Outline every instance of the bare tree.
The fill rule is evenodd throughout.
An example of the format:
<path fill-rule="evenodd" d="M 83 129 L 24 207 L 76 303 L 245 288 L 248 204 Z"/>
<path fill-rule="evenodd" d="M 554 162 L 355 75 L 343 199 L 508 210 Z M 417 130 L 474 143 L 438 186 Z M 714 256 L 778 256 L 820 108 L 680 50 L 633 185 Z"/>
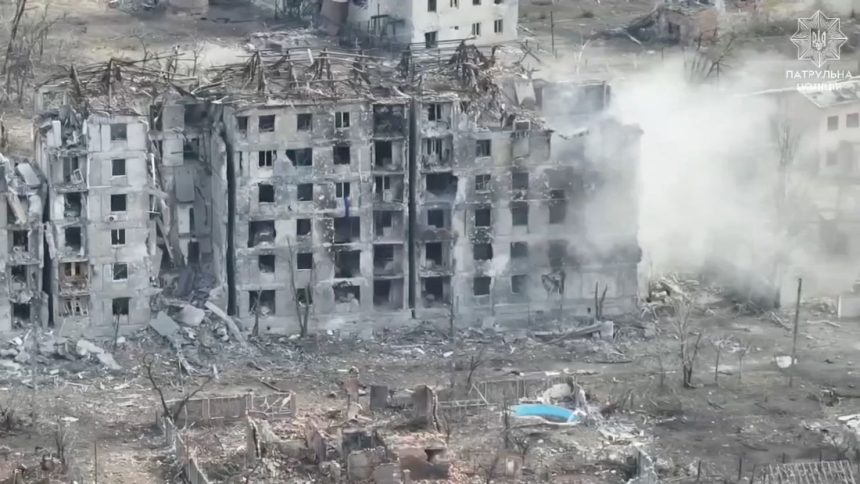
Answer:
<path fill-rule="evenodd" d="M 465 383 L 466 392 L 470 390 L 472 386 L 472 382 L 474 373 L 478 368 L 484 364 L 484 356 L 486 348 L 482 346 L 477 355 L 471 355 L 469 362 L 469 369 Z"/>
<path fill-rule="evenodd" d="M 688 301 L 682 300 L 677 300 L 674 304 L 675 313 L 672 322 L 675 333 L 679 343 L 679 352 L 683 383 L 685 388 L 694 388 L 692 381 L 692 377 L 702 338 L 702 332 L 695 330 L 691 321 L 692 306 Z"/>
<path fill-rule="evenodd" d="M 594 316 L 595 322 L 599 322 L 603 320 L 603 310 L 605 299 L 608 289 L 608 285 L 605 285 L 601 295 L 598 298 L 599 290 L 599 282 L 596 281 L 594 291 L 594 303 L 595 311 Z"/>
<path fill-rule="evenodd" d="M 780 284 L 783 260 L 789 233 L 788 206 L 789 194 L 788 187 L 789 171 L 796 159 L 799 145 L 799 137 L 790 120 L 786 106 L 779 106 L 780 111 L 773 121 L 772 126 L 773 145 L 777 155 L 777 177 L 774 189 L 775 218 L 774 233 L 776 241 L 776 248 L 774 252 L 770 278 L 773 293 L 772 300 L 774 308 L 780 306 Z"/>
<path fill-rule="evenodd" d="M 748 353 L 751 346 L 749 343 L 741 341 L 735 352 L 738 359 L 738 381 L 742 383 L 743 365 L 743 361 Z"/>
<path fill-rule="evenodd" d="M 721 355 L 725 350 L 730 349 L 731 342 L 731 338 L 713 338 L 709 341 L 713 347 L 715 351 L 715 360 L 714 379 L 714 383 L 718 384 L 719 367 Z"/>
<path fill-rule="evenodd" d="M 56 456 L 60 463 L 62 472 L 65 473 L 68 469 L 68 465 L 69 463 L 67 450 L 74 445 L 77 435 L 64 420 L 58 417 L 56 420 L 56 427 L 54 430 L 54 441 L 56 452 Z"/>
<path fill-rule="evenodd" d="M 454 297 L 449 305 L 449 320 L 448 337 L 450 340 L 454 340 L 456 332 L 455 326 L 457 306 L 459 302 L 459 297 Z"/>
<path fill-rule="evenodd" d="M 495 478 L 498 465 L 502 458 L 501 451 L 497 451 L 490 460 L 490 461 L 483 465 L 481 467 L 483 471 L 484 479 L 485 484 L 491 484 Z"/>
<path fill-rule="evenodd" d="M 147 376 L 153 389 L 157 393 L 163 412 L 164 416 L 168 417 L 174 423 L 190 399 L 200 392 L 214 378 L 214 374 L 210 374 L 197 388 L 187 394 L 183 399 L 176 403 L 171 407 L 167 402 L 160 384 L 157 381 L 153 374 L 154 355 L 148 354 L 143 357 L 143 365 Z"/>
<path fill-rule="evenodd" d="M 304 338 L 308 335 L 310 310 L 313 303 L 312 298 L 312 292 L 315 276 L 315 264 L 312 264 L 307 284 L 302 288 L 304 293 L 302 298 L 299 297 L 299 293 L 297 285 L 296 274 L 297 269 L 295 260 L 296 255 L 288 238 L 287 243 L 289 252 L 288 261 L 288 275 L 292 292 L 297 319 L 300 331 L 300 337 Z"/>

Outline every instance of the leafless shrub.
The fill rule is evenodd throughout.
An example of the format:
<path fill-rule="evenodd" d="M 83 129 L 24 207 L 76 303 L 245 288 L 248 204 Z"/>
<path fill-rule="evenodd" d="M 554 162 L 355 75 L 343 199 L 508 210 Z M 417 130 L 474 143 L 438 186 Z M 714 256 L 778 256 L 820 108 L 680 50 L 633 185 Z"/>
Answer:
<path fill-rule="evenodd" d="M 146 375 L 150 382 L 153 389 L 157 394 L 163 411 L 163 414 L 175 422 L 189 400 L 202 390 L 214 377 L 214 375 L 209 375 L 206 380 L 201 383 L 197 388 L 190 392 L 181 400 L 172 406 L 168 405 L 161 387 L 153 374 L 154 357 L 151 353 L 144 356 L 143 365 Z"/>
<path fill-rule="evenodd" d="M 17 414 L 18 406 L 18 399 L 13 392 L 8 398 L 3 401 L 0 401 L 0 427 L 7 432 L 11 432 L 20 426 L 21 421 Z"/>
<path fill-rule="evenodd" d="M 491 484 L 495 478 L 498 465 L 501 460 L 502 456 L 500 451 L 497 451 L 488 462 L 480 466 L 484 479 L 485 484 Z"/>
<path fill-rule="evenodd" d="M 61 472 L 64 473 L 69 469 L 69 458 L 67 450 L 73 446 L 78 434 L 71 427 L 71 426 L 61 418 L 57 417 L 53 435 L 56 454 L 55 455 L 59 461 L 61 468 Z"/>
<path fill-rule="evenodd" d="M 694 388 L 692 381 L 692 377 L 695 365 L 701 345 L 703 333 L 699 330 L 696 330 L 691 320 L 692 306 L 688 301 L 679 300 L 674 303 L 675 314 L 672 320 L 672 324 L 674 331 L 679 343 L 679 353 L 683 384 L 684 388 Z"/>
<path fill-rule="evenodd" d="M 469 369 L 465 383 L 465 387 L 467 391 L 471 389 L 472 385 L 473 379 L 474 374 L 477 369 L 484 364 L 484 356 L 486 348 L 482 346 L 477 355 L 471 355 L 469 362 Z"/>

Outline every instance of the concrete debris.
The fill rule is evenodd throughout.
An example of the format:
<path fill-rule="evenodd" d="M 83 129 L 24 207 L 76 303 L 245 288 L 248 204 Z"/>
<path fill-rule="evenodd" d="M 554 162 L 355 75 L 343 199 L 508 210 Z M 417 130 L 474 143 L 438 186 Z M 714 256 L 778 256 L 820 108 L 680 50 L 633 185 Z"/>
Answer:
<path fill-rule="evenodd" d="M 180 323 L 194 327 L 199 326 L 205 318 L 205 311 L 190 305 L 186 304 L 178 314 L 176 317 Z"/>
<path fill-rule="evenodd" d="M 79 356 L 84 357 L 91 355 L 95 356 L 98 361 L 104 366 L 110 370 L 115 371 L 119 371 L 123 369 L 115 360 L 111 354 L 100 347 L 89 341 L 84 339 L 79 339 L 76 345 L 76 349 Z"/>
<path fill-rule="evenodd" d="M 224 321 L 229 329 L 232 337 L 244 345 L 246 344 L 246 341 L 238 327 L 232 318 L 225 312 L 213 303 L 208 300 L 205 304 L 206 309 L 207 309 Z"/>
<path fill-rule="evenodd" d="M 157 333 L 175 345 L 181 345 L 182 338 L 180 326 L 163 311 L 162 311 L 157 314 L 155 318 L 150 321 L 149 326 Z"/>

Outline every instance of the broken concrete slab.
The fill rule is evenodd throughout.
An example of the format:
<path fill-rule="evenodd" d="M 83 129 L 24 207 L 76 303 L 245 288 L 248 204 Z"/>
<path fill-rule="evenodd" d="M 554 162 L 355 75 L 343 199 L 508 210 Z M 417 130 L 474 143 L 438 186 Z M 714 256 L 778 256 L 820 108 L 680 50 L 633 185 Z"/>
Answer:
<path fill-rule="evenodd" d="M 16 357 L 18 353 L 17 349 L 11 348 L 13 349 L 0 349 L 0 358 L 12 358 Z"/>
<path fill-rule="evenodd" d="M 87 357 L 90 355 L 95 355 L 99 362 L 108 369 L 114 371 L 119 371 L 123 369 L 115 360 L 111 354 L 102 348 L 87 340 L 83 339 L 79 339 L 76 346 L 76 351 L 79 356 L 83 357 Z"/>
<path fill-rule="evenodd" d="M 349 478 L 354 481 L 364 481 L 369 479 L 373 476 L 374 469 L 385 461 L 385 450 L 382 446 L 378 448 L 352 452 L 347 457 L 347 473 Z"/>
<path fill-rule="evenodd" d="M 39 176 L 30 164 L 26 162 L 16 164 L 16 168 L 17 172 L 21 175 L 25 182 L 32 188 L 37 188 L 41 185 L 41 181 Z"/>
<path fill-rule="evenodd" d="M 96 353 L 97 358 L 101 364 L 110 370 L 115 371 L 119 371 L 123 369 L 115 360 L 111 353 L 103 352 L 101 353 Z"/>
<path fill-rule="evenodd" d="M 244 345 L 246 342 L 238 327 L 232 318 L 225 312 L 213 303 L 208 300 L 205 304 L 206 309 L 210 310 L 214 314 L 224 321 L 229 329 L 233 337 Z"/>
<path fill-rule="evenodd" d="M 78 339 L 76 346 L 76 350 L 79 356 L 85 357 L 91 354 L 103 353 L 104 351 L 102 348 L 87 340 L 83 339 Z"/>
<path fill-rule="evenodd" d="M 195 327 L 200 325 L 205 317 L 205 311 L 189 304 L 190 305 L 185 305 L 177 315 L 176 318 L 180 323 L 190 326 Z"/>
<path fill-rule="evenodd" d="M 180 326 L 175 321 L 168 316 L 166 312 L 160 311 L 155 318 L 150 321 L 149 326 L 160 335 L 172 343 L 177 344 L 181 343 Z"/>

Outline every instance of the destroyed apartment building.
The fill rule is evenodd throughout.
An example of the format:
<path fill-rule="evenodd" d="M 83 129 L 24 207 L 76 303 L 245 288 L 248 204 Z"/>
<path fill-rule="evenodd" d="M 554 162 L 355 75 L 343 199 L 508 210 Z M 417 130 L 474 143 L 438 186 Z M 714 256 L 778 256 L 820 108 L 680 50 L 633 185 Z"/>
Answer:
<path fill-rule="evenodd" d="M 512 322 L 569 314 L 589 317 L 605 304 L 607 315 L 633 311 L 637 298 L 636 185 L 639 129 L 615 123 L 599 108 L 589 113 L 590 127 L 558 130 L 540 114 L 545 83 L 534 81 L 474 46 L 460 45 L 445 64 L 406 54 L 395 69 L 361 53 L 330 52 L 325 48 L 293 56 L 269 33 L 246 62 L 211 68 L 204 87 L 159 65 L 118 61 L 73 72 L 41 88 L 37 145 L 38 165 L 47 177 L 52 313 L 47 322 L 65 333 L 102 333 L 146 324 L 159 302 L 155 295 L 189 298 L 188 272 L 209 274 L 216 283 L 203 297 L 236 318 L 245 327 L 270 332 L 377 327 L 417 319 L 448 319 L 454 312 L 463 323 Z M 604 221 L 621 213 L 624 227 Z"/>
<path fill-rule="evenodd" d="M 0 156 L 0 186 L 2 193 L 0 199 L 3 234 L 0 238 L 3 245 L 0 253 L 5 254 L 3 270 L 6 284 L 0 285 L 0 332 L 14 331 L 47 321 L 47 302 L 43 290 L 43 251 L 42 236 L 43 228 L 42 217 L 46 186 L 43 178 L 30 163 Z"/>

